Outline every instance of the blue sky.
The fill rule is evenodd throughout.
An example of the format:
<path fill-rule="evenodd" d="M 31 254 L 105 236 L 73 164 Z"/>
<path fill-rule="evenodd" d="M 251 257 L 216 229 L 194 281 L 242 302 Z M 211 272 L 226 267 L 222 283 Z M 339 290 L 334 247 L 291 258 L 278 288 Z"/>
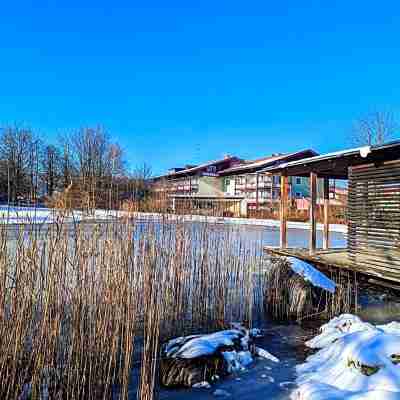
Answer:
<path fill-rule="evenodd" d="M 102 124 L 126 148 L 131 166 L 147 160 L 156 174 L 171 166 L 218 158 L 227 152 L 252 159 L 272 153 L 311 147 L 323 153 L 349 146 L 349 134 L 354 119 L 376 108 L 400 112 L 400 3 L 393 1 L 213 1 L 76 1 L 3 1 L 0 16 L 0 125 L 16 122 L 30 126 L 50 140 L 81 126 Z"/>

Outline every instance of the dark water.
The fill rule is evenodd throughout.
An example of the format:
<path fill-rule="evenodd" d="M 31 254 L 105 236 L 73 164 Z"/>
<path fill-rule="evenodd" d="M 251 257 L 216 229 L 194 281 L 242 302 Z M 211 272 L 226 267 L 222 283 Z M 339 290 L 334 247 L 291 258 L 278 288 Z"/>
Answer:
<path fill-rule="evenodd" d="M 171 390 L 162 389 L 160 395 L 160 399 L 167 400 L 174 399 L 181 400 L 186 399 L 190 400 L 215 399 L 216 397 L 213 393 L 218 389 L 225 391 L 230 394 L 229 399 L 247 399 L 251 400 L 260 399 L 288 399 L 291 391 L 295 385 L 295 366 L 303 361 L 305 357 L 303 344 L 306 339 L 311 337 L 315 330 L 303 328 L 297 325 L 275 325 L 265 326 L 264 337 L 258 340 L 257 345 L 268 350 L 280 359 L 279 364 L 268 360 L 259 359 L 245 371 L 237 373 L 222 381 L 213 385 L 211 389 L 193 389 Z"/>
<path fill-rule="evenodd" d="M 257 342 L 259 346 L 266 349 L 279 358 L 281 363 L 275 363 L 268 360 L 259 359 L 246 371 L 235 374 L 224 380 L 213 385 L 211 389 L 189 389 L 173 390 L 161 389 L 160 400 L 202 400 L 219 398 L 213 394 L 217 389 L 221 389 L 230 394 L 229 399 L 252 400 L 267 399 L 288 400 L 292 391 L 295 387 L 296 373 L 295 369 L 296 365 L 303 363 L 309 353 L 304 345 L 305 341 L 316 335 L 319 327 L 324 321 L 316 321 L 306 326 L 300 326 L 296 324 L 289 324 L 263 323 L 263 329 L 264 337 Z M 382 296 L 382 292 L 379 288 L 369 289 L 364 289 L 369 292 L 370 302 L 363 305 L 359 315 L 363 320 L 377 324 L 383 324 L 395 320 L 400 321 L 400 300 L 392 295 Z"/>
<path fill-rule="evenodd" d="M 322 325 L 323 321 L 317 321 L 315 325 L 307 327 L 294 324 L 282 325 L 267 321 L 260 321 L 256 327 L 261 327 L 265 336 L 258 341 L 258 346 L 264 348 L 279 358 L 280 363 L 274 363 L 268 360 L 259 359 L 246 371 L 235 374 L 213 385 L 211 389 L 192 389 L 172 390 L 160 389 L 159 398 L 163 400 L 196 400 L 215 399 L 216 397 L 213 393 L 218 389 L 222 390 L 229 394 L 229 399 L 253 400 L 264 399 L 289 399 L 296 378 L 295 369 L 296 365 L 304 362 L 307 352 L 303 343 L 316 334 L 318 325 Z M 373 323 L 382 324 L 394 320 L 400 321 L 400 300 L 388 291 L 375 287 L 361 287 L 360 296 L 361 307 L 359 311 L 360 318 Z M 279 229 L 259 226 L 243 226 L 233 227 L 229 225 L 218 225 L 215 230 L 215 234 L 228 229 L 236 229 L 240 237 L 246 241 L 260 245 L 279 246 Z M 301 229 L 288 229 L 288 241 L 289 247 L 308 247 L 309 231 Z M 331 247 L 346 247 L 346 237 L 341 233 L 331 232 Z M 130 398 L 135 400 L 138 384 L 138 366 L 133 371 L 133 381 L 130 393 Z M 322 231 L 317 231 L 317 245 L 322 247 Z M 16 237 L 17 228 L 10 227 L 10 238 Z M 194 229 L 201 225 L 200 223 L 192 223 Z M 92 229 L 88 223 L 85 229 Z M 74 229 L 71 224 L 71 233 Z"/>
<path fill-rule="evenodd" d="M 302 327 L 296 324 L 281 325 L 263 320 L 258 326 L 263 329 L 264 337 L 258 340 L 259 346 L 269 351 L 280 359 L 280 363 L 275 363 L 268 360 L 259 359 L 246 371 L 235 374 L 213 385 L 211 389 L 189 389 L 173 390 L 161 389 L 159 398 L 163 400 L 196 400 L 217 399 L 214 393 L 218 388 L 230 394 L 229 399 L 246 399 L 253 400 L 266 398 L 281 400 L 290 398 L 291 391 L 295 386 L 295 366 L 304 361 L 306 356 L 304 342 L 316 334 L 316 329 L 312 327 Z M 239 234 L 248 241 L 270 246 L 279 246 L 279 229 L 259 226 L 240 226 Z M 309 231 L 301 229 L 288 229 L 288 241 L 290 247 L 308 247 Z M 331 232 L 331 247 L 346 247 L 346 238 L 342 233 Z M 322 247 L 322 232 L 318 231 L 317 237 L 318 245 Z"/>
<path fill-rule="evenodd" d="M 259 359 L 246 371 L 235 374 L 224 380 L 213 385 L 211 389 L 191 389 L 171 390 L 161 389 L 160 399 L 165 400 L 202 400 L 219 398 L 213 394 L 218 388 L 229 394 L 229 399 L 253 400 L 268 399 L 287 400 L 295 386 L 296 373 L 295 369 L 296 365 L 305 362 L 308 352 L 303 343 L 317 334 L 319 326 L 325 321 L 316 321 L 306 326 L 300 326 L 296 324 L 288 324 L 282 325 L 272 322 L 265 321 L 260 323 L 259 327 L 263 329 L 264 337 L 257 343 L 260 347 L 265 348 L 280 359 L 280 363 L 274 363 L 268 360 Z M 372 287 L 360 282 L 359 298 L 360 302 L 359 316 L 364 320 L 376 324 L 383 324 L 395 320 L 400 321 L 400 300 L 397 295 L 377 286 Z M 274 228 L 246 226 L 241 229 L 247 240 L 260 241 L 264 245 L 279 246 L 279 230 Z M 299 229 L 289 229 L 288 236 L 290 247 L 307 247 L 309 231 Z M 331 247 L 346 247 L 346 239 L 343 234 L 331 232 Z M 322 246 L 322 232 L 318 232 L 318 246 Z"/>

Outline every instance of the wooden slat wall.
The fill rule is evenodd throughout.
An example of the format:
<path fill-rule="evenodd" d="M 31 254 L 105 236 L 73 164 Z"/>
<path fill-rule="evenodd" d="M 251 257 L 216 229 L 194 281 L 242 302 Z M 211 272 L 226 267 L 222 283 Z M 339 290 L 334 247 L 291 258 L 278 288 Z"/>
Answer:
<path fill-rule="evenodd" d="M 349 255 L 354 268 L 363 269 L 369 274 L 395 281 L 400 283 L 400 159 L 399 161 L 386 163 L 380 166 L 368 165 L 349 168 L 349 202 L 348 206 L 349 228 L 348 241 Z"/>

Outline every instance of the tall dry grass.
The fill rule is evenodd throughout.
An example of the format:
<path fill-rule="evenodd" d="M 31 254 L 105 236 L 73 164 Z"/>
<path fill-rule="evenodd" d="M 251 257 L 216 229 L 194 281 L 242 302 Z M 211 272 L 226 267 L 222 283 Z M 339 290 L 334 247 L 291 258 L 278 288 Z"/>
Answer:
<path fill-rule="evenodd" d="M 239 231 L 206 223 L 197 225 L 168 220 L 140 222 L 131 219 L 128 213 L 125 219 L 101 224 L 82 223 L 72 224 L 61 215 L 54 224 L 39 227 L 33 223 L 11 229 L 4 225 L 0 225 L 0 399 L 90 399 L 133 398 L 131 385 L 133 364 L 140 364 L 140 383 L 137 393 L 138 399 L 153 399 L 157 391 L 157 375 L 160 343 L 173 336 L 220 328 L 233 321 L 246 321 L 250 326 L 255 306 L 262 307 L 261 296 L 253 289 L 263 286 L 258 283 L 262 268 L 261 251 L 245 240 Z"/>
<path fill-rule="evenodd" d="M 293 272 L 285 258 L 277 257 L 271 257 L 270 261 L 271 265 L 265 279 L 265 304 L 266 310 L 271 317 L 276 320 L 296 320 L 299 322 L 312 319 L 330 319 L 343 313 L 357 312 L 358 306 L 357 301 L 358 283 L 357 274 L 348 270 L 344 270 L 332 268 L 328 268 L 322 271 L 336 284 L 335 293 L 331 293 L 313 286 L 298 275 Z"/>

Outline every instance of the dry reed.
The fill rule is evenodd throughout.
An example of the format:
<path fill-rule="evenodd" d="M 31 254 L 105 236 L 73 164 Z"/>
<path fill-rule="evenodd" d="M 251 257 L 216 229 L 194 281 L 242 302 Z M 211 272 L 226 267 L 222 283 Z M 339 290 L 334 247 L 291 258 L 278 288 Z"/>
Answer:
<path fill-rule="evenodd" d="M 16 230 L 0 225 L 0 398 L 11 399 L 107 399 L 116 398 L 127 399 L 131 390 L 132 364 L 140 360 L 141 370 L 138 398 L 149 400 L 156 394 L 159 350 L 160 343 L 173 336 L 211 330 L 222 327 L 233 321 L 246 321 L 250 326 L 253 316 L 256 296 L 253 289 L 260 286 L 257 280 L 262 268 L 261 249 L 247 242 L 237 229 L 225 228 L 207 223 L 195 224 L 170 221 L 166 215 L 162 221 L 134 221 L 128 213 L 126 219 L 100 224 L 83 223 L 75 224 L 67 223 L 60 212 L 60 218 L 53 224 L 39 227 L 33 223 L 25 225 Z"/>
<path fill-rule="evenodd" d="M 358 287 L 356 274 L 349 271 L 330 269 L 324 271 L 336 285 L 336 290 L 333 294 L 319 288 L 314 287 L 292 271 L 286 259 L 279 257 L 270 257 L 271 266 L 267 275 L 265 289 L 265 305 L 267 313 L 275 320 L 296 320 L 299 322 L 315 318 L 324 319 L 330 319 L 343 313 L 354 312 L 357 308 L 357 293 Z"/>

